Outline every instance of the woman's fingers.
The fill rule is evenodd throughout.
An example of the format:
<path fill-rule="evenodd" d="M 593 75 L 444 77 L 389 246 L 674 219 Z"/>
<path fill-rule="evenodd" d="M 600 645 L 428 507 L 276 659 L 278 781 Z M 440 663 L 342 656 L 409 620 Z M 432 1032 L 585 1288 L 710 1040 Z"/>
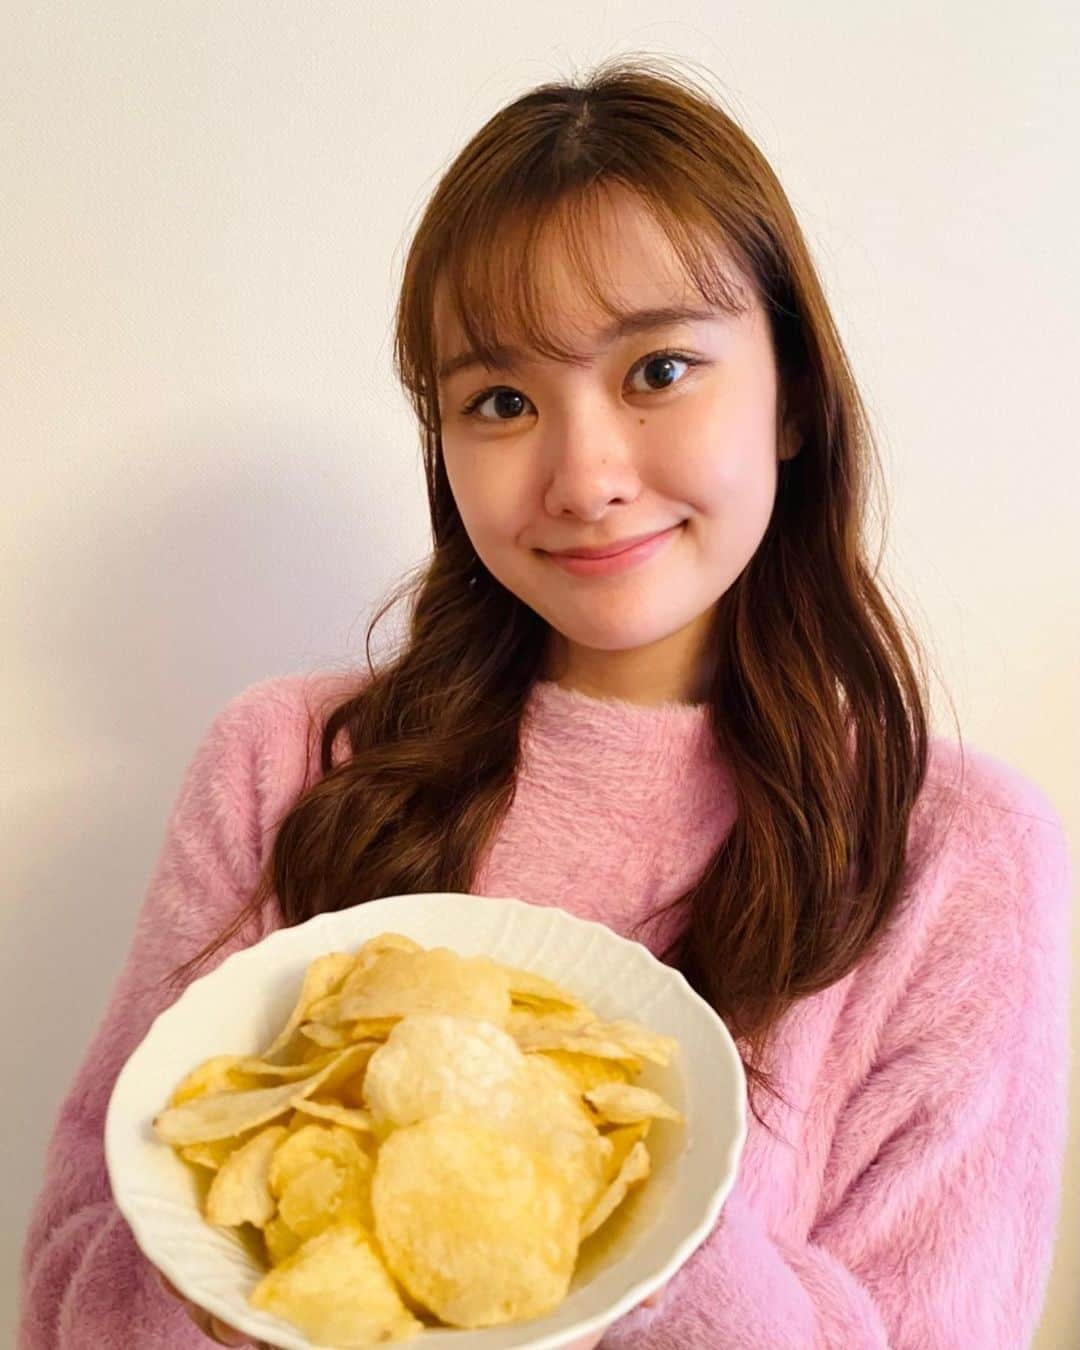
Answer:
<path fill-rule="evenodd" d="M 207 1334 L 217 1343 L 227 1346 L 249 1346 L 253 1344 L 247 1335 L 227 1325 L 212 1315 L 209 1315 L 205 1329 Z"/>
<path fill-rule="evenodd" d="M 183 1299 L 183 1296 L 160 1270 L 156 1270 L 155 1272 L 160 1283 L 165 1291 L 175 1297 Z"/>
<path fill-rule="evenodd" d="M 252 1342 L 248 1335 L 233 1328 L 186 1298 L 159 1269 L 156 1273 L 159 1281 L 166 1292 L 179 1299 L 184 1305 L 189 1315 L 203 1333 L 216 1343 L 227 1346 L 242 1346 L 257 1345 L 261 1343 Z"/>
<path fill-rule="evenodd" d="M 188 1314 L 204 1334 L 217 1344 L 232 1347 L 258 1345 L 248 1335 L 230 1326 L 197 1305 L 185 1300 Z"/>

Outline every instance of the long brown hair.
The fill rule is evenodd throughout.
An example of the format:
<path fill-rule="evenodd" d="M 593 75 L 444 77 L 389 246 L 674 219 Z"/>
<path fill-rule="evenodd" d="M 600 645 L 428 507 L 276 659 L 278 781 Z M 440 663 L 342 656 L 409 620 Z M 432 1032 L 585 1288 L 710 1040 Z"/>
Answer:
<path fill-rule="evenodd" d="M 925 658 L 907 620 L 891 611 L 862 541 L 874 447 L 866 413 L 793 210 L 765 157 L 709 92 L 653 56 L 605 61 L 584 81 L 543 83 L 494 114 L 448 167 L 427 205 L 407 255 L 396 317 L 395 367 L 420 424 L 433 538 L 431 557 L 401 581 L 368 625 L 367 671 L 311 733 L 320 736 L 322 780 L 305 788 L 281 820 L 257 890 L 230 928 L 174 973 L 182 982 L 264 905 L 277 903 L 284 926 L 388 894 L 466 890 L 513 796 L 523 710 L 544 666 L 549 626 L 480 564 L 455 505 L 442 456 L 434 323 L 436 285 L 443 279 L 469 343 L 484 357 L 522 333 L 535 350 L 566 359 L 537 304 L 530 253 L 547 226 L 574 248 L 596 192 L 607 183 L 630 189 L 652 210 L 708 304 L 739 306 L 714 262 L 722 248 L 753 282 L 770 320 L 782 402 L 801 411 L 800 453 L 780 464 L 774 511 L 759 549 L 715 608 L 707 712 L 737 785 L 738 817 L 694 887 L 671 901 L 684 915 L 679 938 L 664 954 L 720 1014 L 740 1044 L 755 1117 L 759 1089 L 783 1098 L 764 1065 L 771 1034 L 790 1005 L 839 981 L 865 955 L 899 904 L 910 874 L 908 823 L 928 770 L 929 703 Z M 371 634 L 385 614 L 405 597 L 411 602 L 408 633 L 380 670 L 371 661 Z M 576 250 L 584 280 L 602 307 L 615 312 L 592 277 L 585 248 Z M 342 733 L 349 753 L 335 766 L 331 752 Z"/>

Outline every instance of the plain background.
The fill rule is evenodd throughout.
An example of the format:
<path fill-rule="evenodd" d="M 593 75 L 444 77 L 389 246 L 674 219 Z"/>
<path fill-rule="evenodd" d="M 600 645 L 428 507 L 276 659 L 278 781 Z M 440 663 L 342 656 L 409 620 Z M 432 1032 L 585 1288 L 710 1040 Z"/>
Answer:
<path fill-rule="evenodd" d="M 0 24 L 3 464 L 2 541 L 4 775 L 0 1077 L 7 1090 L 0 1259 L 0 1342 L 12 1340 L 19 1250 L 54 1115 L 109 997 L 185 766 L 212 716 L 250 681 L 350 658 L 362 663 L 365 625 L 386 587 L 430 546 L 417 436 L 390 367 L 390 320 L 405 246 L 424 202 L 449 159 L 493 111 L 537 82 L 578 74 L 615 52 L 644 51 L 700 62 L 718 95 L 766 153 L 797 209 L 874 420 L 888 481 L 886 576 L 919 626 L 936 666 L 934 729 L 953 736 L 951 692 L 966 741 L 1007 760 L 1047 789 L 1076 842 L 1080 825 L 1076 691 L 1080 686 L 1075 399 L 1080 283 L 1076 247 L 1080 27 L 1072 0 L 1019 6 L 685 1 L 660 20 L 652 0 L 531 3 L 119 3 L 90 4 L 15 3 Z M 1080 1208 L 1066 1200 L 1039 1350 L 1080 1343 Z M 1080 1194 L 1076 1070 L 1065 1196 Z"/>

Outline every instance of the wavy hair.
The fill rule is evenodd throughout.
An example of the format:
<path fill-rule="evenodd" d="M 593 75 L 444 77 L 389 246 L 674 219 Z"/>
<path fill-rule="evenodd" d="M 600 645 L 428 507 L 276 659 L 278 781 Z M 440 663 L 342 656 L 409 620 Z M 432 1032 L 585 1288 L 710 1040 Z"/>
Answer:
<path fill-rule="evenodd" d="M 590 269 L 587 211 L 605 185 L 628 189 L 652 211 L 706 302 L 735 310 L 740 300 L 715 263 L 721 250 L 739 262 L 769 317 L 781 402 L 800 411 L 800 453 L 780 463 L 773 515 L 755 555 L 716 605 L 710 639 L 714 662 L 706 702 L 710 725 L 734 776 L 738 817 L 695 884 L 664 907 L 682 911 L 677 938 L 663 955 L 722 1016 L 739 1045 L 756 1119 L 760 1091 L 784 1099 L 766 1067 L 772 1036 L 789 1007 L 841 979 L 865 956 L 896 910 L 918 861 L 908 849 L 909 819 L 929 769 L 927 663 L 914 632 L 866 556 L 864 536 L 875 448 L 867 415 L 793 209 L 764 155 L 709 92 L 659 58 L 623 56 L 604 62 L 583 80 L 545 83 L 516 98 L 487 121 L 453 160 L 430 197 L 408 250 L 396 314 L 395 369 L 419 421 L 433 539 L 431 556 L 401 580 L 367 627 L 367 671 L 308 736 L 320 736 L 322 779 L 305 787 L 281 819 L 255 893 L 229 928 L 173 974 L 184 982 L 259 909 L 275 903 L 284 926 L 391 894 L 470 890 L 479 861 L 513 798 L 523 711 L 545 664 L 549 625 L 481 565 L 455 505 L 441 451 L 435 288 L 444 282 L 469 344 L 486 359 L 519 334 L 538 352 L 567 359 L 537 299 L 532 252 L 547 230 L 557 230 L 600 307 L 617 314 Z M 380 669 L 371 660 L 371 634 L 388 610 L 408 599 L 409 628 Z M 331 752 L 340 733 L 349 753 L 335 766 Z"/>

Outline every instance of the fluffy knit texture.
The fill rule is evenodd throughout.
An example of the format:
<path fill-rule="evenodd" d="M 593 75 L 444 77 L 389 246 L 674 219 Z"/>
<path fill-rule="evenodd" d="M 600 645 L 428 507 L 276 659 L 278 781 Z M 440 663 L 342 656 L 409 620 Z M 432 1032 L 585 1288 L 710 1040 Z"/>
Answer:
<path fill-rule="evenodd" d="M 620 1318 L 603 1337 L 603 1350 L 1013 1350 L 1030 1344 L 1044 1302 L 1061 1199 L 1068 1063 L 1070 860 L 1061 819 L 1041 787 L 996 758 L 965 745 L 965 775 L 954 741 L 933 739 L 930 773 L 912 818 L 907 847 L 917 847 L 929 823 L 953 816 L 945 842 L 908 894 L 885 942 L 845 978 L 790 1011 L 770 1063 L 792 1108 L 769 1111 L 776 1139 L 751 1114 L 737 1178 L 717 1226 L 669 1283 L 660 1302 Z M 176 1300 L 163 1292 L 112 1200 L 103 1153 L 103 1122 L 115 1077 L 170 997 L 159 982 L 222 929 L 251 894 L 278 820 L 309 775 L 319 778 L 318 747 L 309 760 L 305 738 L 308 703 L 344 693 L 349 677 L 325 671 L 272 677 L 245 688 L 214 717 L 186 770 L 123 966 L 53 1127 L 43 1181 L 24 1241 L 19 1350 L 202 1350 L 209 1344 Z M 539 683 L 529 699 L 518 791 L 471 889 L 562 908 L 622 931 L 692 883 L 736 817 L 736 797 L 700 704 L 645 707 Z M 270 912 L 215 955 L 213 966 L 281 923 Z M 667 934 L 656 928 L 647 944 L 658 951 Z"/>

